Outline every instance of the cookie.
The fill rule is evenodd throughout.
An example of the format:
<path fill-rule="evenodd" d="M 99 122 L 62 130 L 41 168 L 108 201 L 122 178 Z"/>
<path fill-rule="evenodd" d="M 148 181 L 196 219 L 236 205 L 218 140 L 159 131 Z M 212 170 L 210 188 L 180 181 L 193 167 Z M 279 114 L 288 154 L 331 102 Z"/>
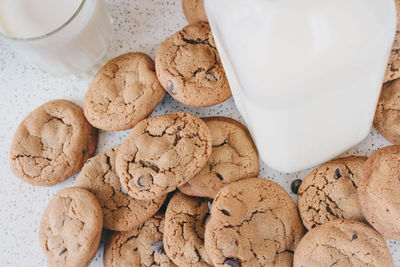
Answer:
<path fill-rule="evenodd" d="M 394 266 L 392 257 L 384 239 L 375 231 L 370 227 L 360 222 L 348 220 L 338 219 L 329 222 L 323 225 L 318 226 L 307 233 L 297 246 L 294 257 L 294 267 L 309 266 L 309 267 L 318 266 L 372 266 L 383 266 L 387 267 Z"/>
<path fill-rule="evenodd" d="M 209 216 L 208 199 L 202 198 L 198 198 L 186 196 L 181 193 L 177 193 L 171 200 L 167 208 L 165 216 L 165 223 L 163 240 L 165 252 L 173 262 L 179 266 L 212 266 L 212 263 L 207 254 L 204 244 L 204 237 L 205 225 Z"/>
<path fill-rule="evenodd" d="M 384 84 L 381 93 L 378 103 L 375 115 L 374 122 L 374 127 L 389 141 L 394 144 L 400 145 L 400 79 Z"/>
<path fill-rule="evenodd" d="M 79 188 L 67 188 L 56 194 L 50 202 L 44 213 L 40 224 L 39 237 L 40 245 L 47 256 L 48 266 L 87 266 L 96 254 L 100 241 L 103 223 L 103 217 L 101 208 L 95 196 L 87 190 Z"/>
<path fill-rule="evenodd" d="M 126 231 L 134 229 L 142 224 L 156 213 L 162 205 L 165 198 L 165 196 L 146 201 L 142 200 L 137 200 L 131 197 L 122 191 L 119 177 L 115 171 L 115 161 L 117 146 L 90 159 L 85 165 L 79 175 L 76 182 L 76 186 L 87 189 L 96 196 L 102 208 L 104 216 L 104 228 L 116 231 Z"/>
<path fill-rule="evenodd" d="M 85 115 L 90 123 L 97 128 L 109 131 L 116 131 L 130 129 L 134 127 L 137 123 L 146 118 L 151 114 L 157 105 L 161 102 L 165 95 L 165 91 L 159 82 L 155 70 L 154 62 L 148 55 L 141 53 L 128 53 L 115 58 L 110 61 L 103 67 L 98 72 L 90 84 L 87 91 L 84 102 L 84 109 Z"/>
<path fill-rule="evenodd" d="M 144 120 L 134 127 L 129 136 L 119 149 L 116 158 L 116 171 L 120 178 L 122 186 L 128 194 L 137 199 L 152 199 L 160 197 L 172 191 L 186 183 L 200 171 L 206 163 L 211 153 L 211 148 L 212 144 L 210 132 L 206 124 L 200 119 L 190 114 L 180 112 L 154 117 Z"/>
<path fill-rule="evenodd" d="M 189 106 L 200 107 L 212 106 L 223 102 L 232 96 L 228 82 L 208 23 L 200 22 L 185 27 L 180 31 L 167 38 L 160 46 L 157 52 L 156 59 L 156 65 L 157 75 L 162 85 L 173 98 L 182 103 Z"/>
<path fill-rule="evenodd" d="M 204 0 L 182 0 L 182 8 L 185 16 L 189 23 L 192 24 L 200 21 L 207 22 L 208 22 L 204 6 Z"/>
<path fill-rule="evenodd" d="M 304 225 L 308 230 L 332 220 L 337 219 L 348 219 L 364 221 L 358 201 L 357 192 L 357 187 L 362 168 L 367 159 L 366 157 L 360 157 L 352 156 L 331 161 L 317 168 L 307 175 L 298 190 L 298 209 Z"/>
<path fill-rule="evenodd" d="M 247 128 L 240 123 L 232 119 L 223 117 L 212 117 L 203 119 L 206 123 L 210 130 L 212 139 L 212 153 L 205 167 L 192 179 L 186 184 L 178 189 L 186 195 L 213 198 L 221 188 L 227 184 L 243 179 L 258 176 L 260 165 L 257 149 Z"/>
<path fill-rule="evenodd" d="M 400 146 L 395 145 L 383 148 L 373 153 L 364 166 L 359 180 L 358 195 L 362 212 L 367 221 L 380 233 L 386 238 L 400 240 L 400 207 L 398 203 L 400 202 Z"/>
<path fill-rule="evenodd" d="M 95 151 L 97 143 L 97 131 L 86 121 L 82 108 L 72 102 L 65 100 L 55 100 L 46 103 L 32 111 L 21 123 L 14 134 L 10 150 L 10 166 L 13 173 L 24 181 L 34 185 L 49 186 L 57 184 L 62 182 L 80 170 L 87 159 L 93 155 Z"/>
<path fill-rule="evenodd" d="M 164 251 L 162 242 L 163 238 L 164 218 L 162 215 L 156 215 L 139 227 L 133 230 L 125 232 L 113 232 L 107 239 L 105 245 L 103 261 L 105 267 L 117 267 L 140 266 L 144 267 L 148 266 L 154 267 L 158 266 L 167 267 L 175 266 L 167 256 Z"/>
<path fill-rule="evenodd" d="M 386 82 L 394 80 L 400 78 L 400 1 L 396 0 L 395 2 L 397 11 L 397 26 L 395 39 L 390 56 L 387 68 L 384 79 L 384 82 Z"/>
<path fill-rule="evenodd" d="M 206 226 L 205 237 L 205 243 L 207 252 L 215 266 L 292 266 L 293 253 L 304 232 L 295 203 L 285 190 L 275 183 L 266 179 L 250 178 L 230 184 L 221 189 L 212 203 L 211 216 Z"/>

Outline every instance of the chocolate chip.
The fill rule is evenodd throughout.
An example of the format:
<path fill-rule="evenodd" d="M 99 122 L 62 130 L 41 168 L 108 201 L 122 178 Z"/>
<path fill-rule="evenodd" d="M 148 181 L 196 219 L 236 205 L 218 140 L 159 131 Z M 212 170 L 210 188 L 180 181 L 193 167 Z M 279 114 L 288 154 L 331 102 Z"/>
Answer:
<path fill-rule="evenodd" d="M 336 180 L 341 178 L 342 176 L 339 168 L 338 168 L 335 170 L 334 179 L 336 179 Z"/>
<path fill-rule="evenodd" d="M 164 248 L 163 243 L 162 241 L 158 241 L 156 242 L 155 242 L 150 245 L 151 249 L 153 249 L 156 253 L 160 255 L 164 253 Z"/>
<path fill-rule="evenodd" d="M 294 251 L 292 250 L 287 250 L 285 251 L 291 254 L 294 254 Z"/>
<path fill-rule="evenodd" d="M 208 202 L 208 206 L 209 210 L 211 210 L 213 202 L 213 199 L 209 199 Z"/>
<path fill-rule="evenodd" d="M 298 190 L 302 182 L 302 180 L 301 179 L 298 179 L 294 180 L 291 184 L 291 191 L 295 194 L 299 193 L 298 192 Z"/>
<path fill-rule="evenodd" d="M 145 186 L 145 184 L 144 186 L 142 179 L 143 181 L 144 176 L 142 175 L 143 176 L 139 176 L 136 181 L 137 186 L 141 189 L 146 187 Z"/>
<path fill-rule="evenodd" d="M 209 72 L 207 73 L 206 73 L 205 77 L 208 81 L 213 82 L 217 82 L 219 80 L 215 73 L 213 72 Z"/>
<path fill-rule="evenodd" d="M 355 234 L 353 234 L 352 239 L 353 242 L 355 240 L 359 237 Z"/>
<path fill-rule="evenodd" d="M 221 174 L 217 173 L 216 176 L 221 180 L 223 180 L 223 176 Z"/>
<path fill-rule="evenodd" d="M 229 216 L 230 216 L 230 214 L 227 210 L 223 209 L 221 211 L 224 215 Z"/>
<path fill-rule="evenodd" d="M 167 90 L 168 90 L 170 94 L 175 95 L 177 94 L 177 92 L 173 83 L 170 79 L 167 83 Z"/>
<path fill-rule="evenodd" d="M 143 189 L 148 187 L 149 185 L 153 183 L 153 179 L 151 175 L 149 174 L 143 174 L 145 175 L 141 175 L 136 179 L 136 183 L 139 188 L 139 189 Z"/>
<path fill-rule="evenodd" d="M 86 154 L 86 150 L 84 148 L 82 151 L 83 156 L 84 155 Z"/>
<path fill-rule="evenodd" d="M 67 248 L 65 248 L 59 253 L 59 257 L 60 256 L 66 253 L 67 252 Z"/>
<path fill-rule="evenodd" d="M 241 265 L 240 261 L 238 259 L 234 258 L 228 258 L 224 261 L 224 265 L 228 265 L 232 267 L 240 267 Z"/>
<path fill-rule="evenodd" d="M 135 249 L 134 247 L 134 252 L 137 252 L 138 251 L 138 247 L 136 247 Z"/>

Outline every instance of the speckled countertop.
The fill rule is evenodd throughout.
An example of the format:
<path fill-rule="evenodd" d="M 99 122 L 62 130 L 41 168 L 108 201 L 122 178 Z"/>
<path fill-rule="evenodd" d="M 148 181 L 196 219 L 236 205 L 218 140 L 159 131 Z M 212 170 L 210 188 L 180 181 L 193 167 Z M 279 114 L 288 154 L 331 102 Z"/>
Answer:
<path fill-rule="evenodd" d="M 38 228 L 42 213 L 53 195 L 63 188 L 73 186 L 76 175 L 61 184 L 51 187 L 36 187 L 26 183 L 14 177 L 9 168 L 8 152 L 13 134 L 21 120 L 34 108 L 52 99 L 64 98 L 82 105 L 84 96 L 89 80 L 72 81 L 67 78 L 56 78 L 43 73 L 30 65 L 12 51 L 5 43 L 0 40 L 0 168 L 0 266 L 44 266 L 46 262 L 38 242 Z M 107 3 L 113 17 L 116 34 L 114 45 L 109 53 L 111 57 L 130 51 L 138 51 L 147 53 L 154 58 L 156 50 L 162 40 L 185 25 L 186 21 L 182 13 L 180 0 L 108 0 Z M 222 104 L 209 108 L 192 108 L 184 106 L 167 96 L 162 103 L 158 106 L 153 114 L 156 115 L 179 111 L 191 112 L 199 116 L 222 115 L 242 120 L 236 108 L 232 99 Z M 382 137 L 374 129 L 365 141 L 345 154 L 364 155 L 369 155 L 378 148 L 390 144 Z M 273 171 L 262 163 L 261 177 L 267 177 L 279 183 L 290 193 L 290 183 L 295 179 L 304 177 L 307 171 L 289 175 Z M 127 135 L 127 132 L 100 132 L 98 151 L 103 151 L 122 142 Z M 389 246 L 393 254 L 396 266 L 400 266 L 400 243 L 389 241 Z M 102 244 L 91 266 L 103 266 L 102 259 L 103 248 Z"/>

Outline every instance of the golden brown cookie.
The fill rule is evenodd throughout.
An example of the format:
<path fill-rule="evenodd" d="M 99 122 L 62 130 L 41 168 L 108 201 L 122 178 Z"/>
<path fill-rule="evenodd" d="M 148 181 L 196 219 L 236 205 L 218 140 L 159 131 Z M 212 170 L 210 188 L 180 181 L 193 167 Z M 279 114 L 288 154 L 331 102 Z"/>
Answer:
<path fill-rule="evenodd" d="M 162 85 L 173 98 L 186 105 L 198 107 L 203 107 L 215 105 L 223 102 L 232 96 L 228 82 L 212 35 L 208 23 L 199 22 L 185 27 L 180 31 L 167 38 L 160 46 L 157 52 L 156 59 L 156 68 L 158 77 Z"/>
<path fill-rule="evenodd" d="M 204 237 L 205 225 L 209 216 L 208 199 L 202 198 L 198 198 L 186 196 L 181 193 L 176 193 L 169 203 L 165 216 L 165 223 L 163 240 L 165 252 L 173 262 L 179 266 L 195 266 L 203 267 L 212 266 L 212 263 L 207 254 L 204 244 Z"/>
<path fill-rule="evenodd" d="M 369 223 L 380 233 L 387 239 L 391 239 L 400 240 L 400 188 L 400 146 L 395 145 L 386 147 L 374 152 L 364 165 L 359 181 L 358 190 L 359 202 L 364 216 Z"/>
<path fill-rule="evenodd" d="M 106 240 L 103 259 L 105 267 L 156 267 L 173 267 L 175 266 L 165 253 L 162 241 L 163 240 L 164 218 L 162 215 L 156 215 L 144 223 L 144 224 L 133 230 L 125 232 L 113 232 Z"/>
<path fill-rule="evenodd" d="M 47 256 L 48 266 L 62 266 L 75 267 L 87 266 L 96 254 L 100 241 L 103 223 L 103 217 L 101 208 L 95 196 L 87 190 L 79 188 L 67 188 L 56 194 L 50 202 L 44 213 L 40 224 L 39 237 L 40 245 Z"/>
<path fill-rule="evenodd" d="M 338 219 L 329 222 L 323 225 L 318 226 L 307 233 L 297 246 L 294 257 L 294 267 L 302 267 L 306 266 L 313 267 L 346 266 L 373 267 L 382 266 L 389 267 L 394 266 L 392 257 L 384 239 L 375 231 L 370 227 L 360 222 L 348 220 Z"/>
<path fill-rule="evenodd" d="M 135 199 L 122 191 L 120 180 L 115 170 L 115 159 L 117 151 L 117 146 L 90 159 L 84 166 L 78 177 L 75 186 L 86 189 L 93 193 L 97 198 L 102 208 L 104 219 L 104 228 L 116 231 L 126 231 L 131 230 L 139 226 L 155 214 L 160 209 L 166 196 L 162 196 L 148 201 Z"/>
<path fill-rule="evenodd" d="M 187 182 L 203 168 L 211 154 L 211 146 L 212 144 L 210 132 L 206 124 L 200 119 L 190 114 L 179 112 L 160 116 L 152 117 L 141 122 L 135 126 L 126 140 L 119 148 L 116 159 L 116 171 L 120 178 L 122 186 L 128 194 L 137 199 L 154 199 L 173 191 Z"/>
<path fill-rule="evenodd" d="M 364 221 L 358 201 L 357 191 L 357 187 L 362 168 L 367 159 L 366 157 L 360 157 L 352 156 L 331 161 L 317 168 L 307 175 L 301 185 L 298 191 L 298 207 L 304 226 L 309 230 L 317 226 L 338 218 Z"/>
<path fill-rule="evenodd" d="M 72 102 L 65 100 L 55 100 L 46 103 L 37 108 L 33 111 L 21 122 L 14 135 L 10 150 L 10 166 L 13 173 L 18 177 L 25 181 L 34 185 L 49 186 L 62 182 L 81 169 L 86 160 L 94 154 L 97 143 L 97 131 L 89 124 L 84 116 L 82 108 Z"/>
<path fill-rule="evenodd" d="M 210 130 L 212 139 L 212 153 L 207 163 L 199 173 L 185 185 L 178 189 L 186 195 L 213 198 L 221 188 L 227 184 L 243 179 L 258 176 L 260 164 L 257 149 L 253 141 L 251 136 L 246 127 L 237 121 L 230 118 L 222 117 L 211 117 L 207 118 L 203 118 Z"/>
<path fill-rule="evenodd" d="M 186 18 L 188 20 L 189 24 L 192 24 L 200 21 L 207 22 L 208 22 L 204 6 L 204 0 L 182 0 L 182 8 Z"/>
<path fill-rule="evenodd" d="M 240 266 L 244 267 L 261 266 L 291 266 L 294 250 L 304 234 L 304 230 L 295 203 L 282 187 L 271 181 L 259 178 L 250 178 L 227 185 L 219 191 L 212 205 L 211 216 L 206 226 L 205 243 L 207 252 L 215 266 Z"/>
<path fill-rule="evenodd" d="M 90 123 L 97 128 L 110 131 L 116 131 L 130 129 L 134 127 L 138 122 L 149 116 L 157 105 L 161 102 L 165 95 L 165 91 L 159 82 L 155 70 L 154 62 L 148 55 L 141 53 L 129 53 L 117 57 L 108 62 L 105 66 L 101 68 L 92 81 L 89 86 L 85 97 L 84 106 L 85 115 Z"/>
<path fill-rule="evenodd" d="M 397 11 L 397 27 L 395 39 L 392 49 L 384 80 L 384 82 L 387 82 L 396 79 L 400 78 L 400 0 L 395 0 L 396 7 Z"/>
<path fill-rule="evenodd" d="M 400 145 L 400 79 L 398 79 L 393 81 L 385 83 L 383 86 L 377 108 L 374 120 L 374 126 L 387 140 L 396 145 Z"/>

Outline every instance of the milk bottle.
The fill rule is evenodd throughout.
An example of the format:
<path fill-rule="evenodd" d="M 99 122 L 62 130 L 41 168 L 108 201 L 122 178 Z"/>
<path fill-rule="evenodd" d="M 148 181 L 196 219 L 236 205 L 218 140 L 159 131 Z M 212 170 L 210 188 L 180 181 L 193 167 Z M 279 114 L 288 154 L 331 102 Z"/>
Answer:
<path fill-rule="evenodd" d="M 206 11 L 237 106 L 244 118 L 257 144 L 262 159 L 272 168 L 285 172 L 292 172 L 302 170 L 330 160 L 363 140 L 370 131 L 374 114 L 395 32 L 396 19 L 394 0 L 212 0 L 205 0 Z"/>

